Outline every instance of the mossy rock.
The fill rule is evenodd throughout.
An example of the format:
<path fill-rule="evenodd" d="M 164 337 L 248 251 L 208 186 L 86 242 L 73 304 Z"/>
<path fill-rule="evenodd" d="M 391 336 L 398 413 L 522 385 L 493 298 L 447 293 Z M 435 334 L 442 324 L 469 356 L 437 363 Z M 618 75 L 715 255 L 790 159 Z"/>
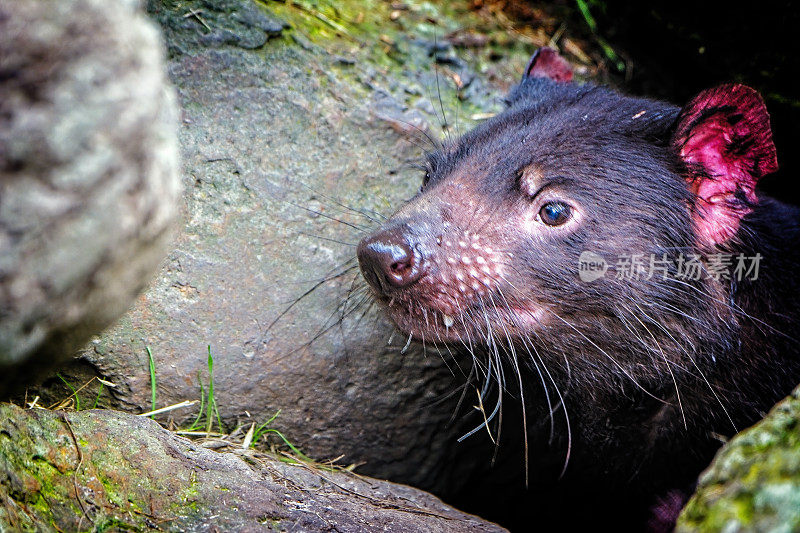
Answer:
<path fill-rule="evenodd" d="M 277 457 L 231 445 L 223 451 L 212 451 L 164 429 L 149 418 L 103 410 L 72 412 L 25 409 L 2 403 L 0 415 L 0 531 L 361 531 L 501 533 L 503 528 L 452 509 L 427 493 L 405 486 L 370 479 L 308 463 L 280 461 Z"/>
<path fill-rule="evenodd" d="M 727 533 L 746 531 L 790 532 L 800 530 L 800 387 L 773 409 L 764 420 L 734 437 L 718 454 L 711 465 L 700 477 L 699 486 L 680 516 L 676 531 L 689 532 L 723 531 Z"/>

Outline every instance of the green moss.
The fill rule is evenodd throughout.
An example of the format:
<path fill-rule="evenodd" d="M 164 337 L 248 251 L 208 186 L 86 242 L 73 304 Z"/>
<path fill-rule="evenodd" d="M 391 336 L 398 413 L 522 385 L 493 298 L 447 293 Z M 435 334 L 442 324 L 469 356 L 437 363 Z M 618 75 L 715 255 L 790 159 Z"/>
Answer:
<path fill-rule="evenodd" d="M 287 22 L 290 27 L 281 38 L 284 47 L 295 47 L 298 36 L 324 50 L 347 59 L 330 66 L 330 70 L 350 87 L 371 93 L 376 85 L 389 89 L 396 98 L 411 107 L 420 100 L 427 100 L 433 104 L 434 112 L 424 110 L 426 106 L 417 106 L 430 124 L 442 126 L 443 113 L 451 128 L 458 122 L 459 131 L 465 131 L 478 121 L 475 117 L 498 111 L 500 107 L 495 94 L 465 95 L 459 87 L 459 68 L 436 64 L 423 45 L 415 44 L 415 40 L 426 39 L 431 42 L 443 39 L 450 32 L 465 28 L 477 28 L 487 36 L 487 46 L 467 51 L 452 52 L 461 60 L 465 61 L 475 73 L 485 72 L 494 65 L 493 57 L 509 57 L 514 80 L 534 49 L 530 43 L 507 40 L 507 30 L 494 21 L 482 18 L 472 11 L 466 0 L 437 4 L 415 1 L 403 2 L 408 8 L 397 13 L 393 21 L 391 3 L 378 0 L 301 0 L 289 1 L 257 0 L 268 12 Z M 319 79 L 323 88 L 330 83 L 328 77 L 317 74 L 309 67 L 308 74 Z M 391 90 L 394 80 L 402 80 L 402 90 Z M 368 65 L 373 69 L 366 80 L 363 65 Z M 442 137 L 448 128 L 443 128 Z"/>
<path fill-rule="evenodd" d="M 195 517 L 200 518 L 200 509 L 198 503 L 200 496 L 200 488 L 197 479 L 196 474 L 193 470 L 190 475 L 188 484 L 178 495 L 174 502 L 170 507 L 170 512 L 183 517 Z"/>
<path fill-rule="evenodd" d="M 0 482 L 0 497 L 16 502 L 20 510 L 27 515 L 30 520 L 37 523 L 51 523 L 55 520 L 54 509 L 66 507 L 76 514 L 81 512 L 73 504 L 67 483 L 73 473 L 59 464 L 53 464 L 43 451 L 38 449 L 33 435 L 25 428 L 13 427 L 19 432 L 12 434 L 10 429 L 0 432 L 0 469 L 8 474 Z M 14 414 L 8 406 L 1 406 L 0 417 L 7 420 Z"/>
<path fill-rule="evenodd" d="M 131 523 L 126 522 L 116 517 L 107 517 L 99 521 L 95 522 L 94 531 L 100 533 L 110 531 L 140 531 L 144 529 L 141 524 Z"/>
<path fill-rule="evenodd" d="M 138 501 L 139 499 L 137 495 L 130 492 L 124 493 L 119 484 L 106 475 L 102 468 L 97 471 L 95 475 L 97 479 L 101 484 L 105 493 L 105 499 L 119 508 L 121 511 L 142 513 L 143 508 L 143 502 Z M 140 483 L 145 480 L 139 479 Z"/>
<path fill-rule="evenodd" d="M 5 428 L 0 428 L 0 469 L 10 474 L 4 480 L 0 480 L 0 497 L 15 502 L 20 510 L 17 517 L 5 517 L 0 513 L 0 530 L 5 530 L 5 525 L 14 524 L 13 531 L 24 526 L 27 521 L 37 525 L 36 531 L 44 524 L 52 524 L 54 529 L 108 531 L 145 529 L 142 498 L 134 491 L 152 491 L 145 478 L 139 478 L 133 488 L 127 487 L 124 476 L 116 476 L 116 468 L 124 463 L 120 455 L 126 451 L 124 445 L 118 448 L 89 451 L 93 448 L 87 436 L 96 430 L 90 418 L 83 418 L 69 427 L 65 426 L 62 418 L 53 416 L 50 412 L 25 411 L 0 405 L 0 417 L 9 422 Z M 83 454 L 78 471 L 73 470 L 79 463 L 70 431 L 74 434 Z M 81 486 L 81 502 L 75 499 L 75 485 Z"/>
<path fill-rule="evenodd" d="M 263 516 L 265 517 L 260 517 L 256 520 L 261 524 L 267 526 L 271 531 L 275 531 L 280 532 L 286 531 L 286 528 L 282 524 L 280 519 L 275 518 L 267 516 Z"/>
<path fill-rule="evenodd" d="M 738 435 L 722 449 L 710 467 L 701 477 L 697 491 L 683 511 L 679 519 L 677 531 L 718 531 L 722 530 L 793 531 L 800 530 L 800 431 L 798 427 L 800 416 L 800 392 L 796 391 L 792 396 L 777 406 L 762 422 Z"/>

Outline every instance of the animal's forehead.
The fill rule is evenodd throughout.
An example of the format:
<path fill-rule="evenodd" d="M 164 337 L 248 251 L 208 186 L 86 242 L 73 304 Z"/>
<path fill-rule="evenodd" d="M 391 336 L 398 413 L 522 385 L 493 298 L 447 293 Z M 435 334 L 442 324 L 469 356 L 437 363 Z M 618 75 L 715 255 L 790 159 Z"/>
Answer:
<path fill-rule="evenodd" d="M 599 190 L 598 181 L 608 181 L 608 187 L 616 190 L 623 184 L 641 181 L 637 190 L 648 191 L 651 187 L 653 169 L 668 166 L 670 156 L 667 147 L 679 109 L 667 103 L 622 95 L 609 89 L 591 86 L 555 85 L 546 80 L 534 80 L 523 83 L 512 91 L 508 110 L 490 119 L 430 156 L 431 176 L 436 180 L 444 179 L 487 194 L 498 194 L 498 181 L 505 180 L 511 183 L 523 170 L 534 168 L 540 179 L 525 180 L 526 187 L 532 188 L 551 178 L 568 177 L 577 182 L 589 180 L 593 186 L 586 189 Z"/>
<path fill-rule="evenodd" d="M 596 159 L 609 150 L 624 148 L 634 150 L 639 146 L 654 144 L 664 145 L 668 140 L 679 109 L 669 104 L 646 99 L 628 97 L 612 91 L 595 87 L 581 90 L 550 91 L 538 96 L 530 95 L 513 101 L 510 108 L 467 133 L 456 142 L 446 146 L 438 156 L 441 169 L 445 169 L 473 159 L 473 166 L 483 166 L 488 162 L 508 160 L 520 165 L 538 161 L 545 165 L 550 161 L 578 155 L 584 160 Z"/>
<path fill-rule="evenodd" d="M 613 131 L 605 130 L 602 125 L 602 117 L 570 117 L 563 114 L 554 117 L 551 113 L 537 113 L 526 110 L 499 117 L 492 122 L 484 124 L 431 157 L 431 165 L 438 175 L 467 170 L 480 173 L 489 173 L 495 170 L 519 170 L 532 164 L 537 164 L 541 167 L 563 163 L 577 158 L 584 161 L 601 157 L 596 148 L 603 146 L 603 138 L 615 135 Z"/>

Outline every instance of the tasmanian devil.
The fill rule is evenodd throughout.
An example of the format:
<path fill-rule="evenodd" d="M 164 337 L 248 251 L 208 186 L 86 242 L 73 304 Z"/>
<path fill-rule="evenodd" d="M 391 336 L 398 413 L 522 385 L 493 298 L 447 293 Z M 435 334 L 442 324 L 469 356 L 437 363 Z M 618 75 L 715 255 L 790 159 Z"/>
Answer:
<path fill-rule="evenodd" d="M 475 371 L 497 387 L 482 389 L 487 429 L 498 430 L 499 395 L 513 396 L 523 420 L 515 443 L 499 444 L 526 454 L 528 465 L 516 461 L 515 469 L 529 471 L 526 482 L 510 482 L 517 498 L 487 498 L 490 518 L 525 517 L 531 525 L 552 519 L 561 525 L 669 528 L 696 479 L 723 440 L 756 421 L 800 381 L 798 280 L 800 229 L 798 210 L 763 195 L 756 186 L 760 178 L 778 169 L 768 116 L 762 97 L 744 85 L 730 84 L 703 91 L 681 109 L 663 102 L 623 95 L 604 87 L 573 82 L 568 62 L 547 47 L 534 54 L 521 82 L 507 96 L 507 110 L 429 155 L 421 192 L 358 246 L 358 257 L 364 277 L 396 326 L 411 337 L 471 353 Z"/>

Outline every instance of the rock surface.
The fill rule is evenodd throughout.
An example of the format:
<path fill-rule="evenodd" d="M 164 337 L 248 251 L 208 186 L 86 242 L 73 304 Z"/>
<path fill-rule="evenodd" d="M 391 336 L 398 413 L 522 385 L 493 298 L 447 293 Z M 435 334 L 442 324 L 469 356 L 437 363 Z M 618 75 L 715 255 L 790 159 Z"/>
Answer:
<path fill-rule="evenodd" d="M 239 448 L 237 453 L 212 451 L 167 431 L 148 418 L 104 410 L 75 412 L 26 410 L 6 404 L 0 406 L 0 531 L 98 531 L 119 530 L 191 531 L 398 532 L 502 532 L 502 528 L 450 508 L 436 498 L 410 487 L 364 478 L 349 473 L 328 471 L 303 463 L 292 464 Z"/>
<path fill-rule="evenodd" d="M 355 264 L 354 245 L 368 229 L 417 191 L 422 175 L 416 168 L 430 139 L 468 128 L 483 114 L 499 110 L 504 87 L 488 85 L 482 78 L 514 83 L 536 43 L 505 43 L 503 61 L 476 61 L 472 55 L 490 56 L 492 50 L 457 49 L 440 35 L 477 22 L 474 18 L 456 23 L 426 3 L 412 4 L 392 23 L 388 3 L 378 2 L 368 9 L 360 2 L 320 2 L 313 11 L 291 3 L 255 3 L 249 0 L 205 0 L 191 4 L 151 0 L 148 10 L 164 29 L 170 57 L 170 77 L 177 88 L 183 113 L 181 132 L 186 213 L 184 231 L 154 283 L 116 327 L 95 341 L 83 356 L 90 369 L 117 384 L 106 404 L 134 411 L 151 407 L 151 391 L 147 347 L 155 359 L 158 406 L 199 398 L 199 382 L 206 382 L 208 344 L 214 357 L 215 394 L 223 419 L 230 427 L 247 418 L 264 421 L 280 409 L 276 425 L 309 456 L 322 459 L 345 454 L 345 463 L 365 463 L 358 471 L 446 493 L 463 484 L 476 463 L 489 467 L 493 450 L 485 434 L 459 445 L 455 439 L 482 422 L 480 413 L 469 408 L 469 417 L 448 425 L 470 366 L 457 367 L 445 351 L 446 363 L 435 348 L 406 344 L 370 301 Z M 466 460 L 461 452 L 486 443 L 487 452 Z M 440 123 L 443 109 L 454 125 L 444 134 Z M 62 371 L 62 375 L 77 387 L 85 378 Z"/>
<path fill-rule="evenodd" d="M 723 531 L 727 532 L 752 531 L 800 531 L 800 387 L 768 414 L 766 418 L 751 428 L 738 434 L 719 452 L 711 465 L 700 478 L 697 490 L 681 514 L 675 531 L 687 532 Z"/>
<path fill-rule="evenodd" d="M 146 285 L 167 250 L 178 211 L 179 190 L 176 105 L 167 81 L 162 41 L 157 30 L 132 1 L 82 0 L 60 1 L 16 0 L 0 3 L 0 388 L 30 376 L 33 364 L 51 365 L 71 355 L 93 335 L 117 319 Z"/>

